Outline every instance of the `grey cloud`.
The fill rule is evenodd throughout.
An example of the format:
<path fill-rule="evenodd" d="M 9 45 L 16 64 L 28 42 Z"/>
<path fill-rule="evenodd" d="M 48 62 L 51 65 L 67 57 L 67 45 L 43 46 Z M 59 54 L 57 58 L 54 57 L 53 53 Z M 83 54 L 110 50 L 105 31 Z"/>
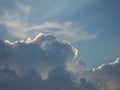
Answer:
<path fill-rule="evenodd" d="M 115 62 L 108 64 L 104 64 L 98 67 L 88 71 L 84 71 L 84 63 L 80 62 L 76 60 L 77 58 L 78 52 L 76 48 L 72 46 L 69 42 L 65 41 L 61 41 L 57 40 L 54 36 L 41 33 L 34 38 L 33 39 L 29 38 L 26 40 L 17 41 L 13 42 L 6 40 L 5 41 L 0 39 L 0 89 L 3 90 L 27 90 L 25 89 L 32 90 L 40 90 L 38 89 L 47 90 L 51 90 L 55 89 L 60 90 L 119 90 L 120 88 L 120 77 L 119 79 L 120 73 L 120 61 L 119 57 Z"/>
<path fill-rule="evenodd" d="M 63 41 L 65 42 L 62 42 L 58 41 L 55 37 L 51 35 L 47 35 L 39 34 L 32 40 L 33 39 L 29 39 L 25 41 L 17 42 L 13 42 L 5 41 L 5 42 L 1 40 L 0 43 L 0 62 L 1 62 L 0 64 L 1 66 L 6 64 L 10 65 L 11 68 L 16 70 L 18 75 L 23 76 L 28 73 L 26 73 L 32 66 L 32 68 L 36 68 L 36 69 L 44 79 L 48 78 L 48 72 L 52 70 L 56 67 L 65 67 L 66 62 L 67 62 L 74 59 L 75 55 L 76 55 L 73 47 L 70 43 Z"/>
<path fill-rule="evenodd" d="M 90 71 L 86 71 L 85 74 L 87 78 L 88 79 L 96 85 L 97 89 L 98 90 L 119 90 L 120 88 L 120 59 L 118 58 L 112 63 L 108 64 L 104 64 L 98 67 L 99 68 L 94 68 L 94 69 Z"/>
<path fill-rule="evenodd" d="M 39 77 L 39 73 L 33 69 L 30 70 L 28 75 L 24 77 L 20 78 L 16 77 L 18 78 L 10 79 L 10 76 L 8 79 L 4 80 L 5 81 L 0 80 L 0 89 L 5 90 L 27 90 L 25 89 L 30 90 L 41 90 L 39 89 L 46 90 L 51 90 L 55 89 L 60 90 L 95 90 L 95 86 L 91 83 L 89 82 L 85 79 L 84 78 L 80 80 L 81 84 L 78 84 L 72 81 L 71 76 L 71 74 L 65 71 L 64 68 L 58 67 L 60 68 L 57 68 L 51 72 L 49 74 L 49 78 L 46 80 L 42 80 L 40 76 Z M 5 70 L 4 68 L 4 71 L 10 74 L 11 74 L 12 77 L 14 75 L 9 71 L 11 70 Z"/>
<path fill-rule="evenodd" d="M 63 90 L 87 90 L 92 89 L 90 90 L 95 90 L 95 89 L 94 85 L 85 79 L 86 78 L 80 80 L 81 83 L 77 83 L 73 81 L 71 74 L 68 70 L 66 64 L 67 63 L 73 63 L 73 59 L 74 61 L 76 56 L 77 58 L 77 49 L 74 48 L 71 44 L 66 41 L 60 41 L 58 40 L 54 37 L 55 36 L 42 34 L 41 33 L 32 39 L 22 40 L 19 43 L 18 41 L 14 42 L 0 40 L 0 89 L 3 90 L 28 90 L 41 90 L 39 89 L 46 90 L 54 90 L 52 89 Z"/>
<path fill-rule="evenodd" d="M 80 64 L 82 63 L 79 63 L 74 66 L 69 65 L 68 70 L 70 72 L 73 79 L 75 81 L 79 83 L 81 82 L 79 80 L 82 78 L 84 78 L 88 81 L 92 83 L 93 86 L 94 84 L 95 90 L 120 90 L 120 60 L 118 57 L 113 63 L 107 64 L 103 64 L 99 66 L 96 68 L 94 68 L 90 70 L 85 70 L 83 69 L 85 68 L 81 69 L 82 68 Z"/>

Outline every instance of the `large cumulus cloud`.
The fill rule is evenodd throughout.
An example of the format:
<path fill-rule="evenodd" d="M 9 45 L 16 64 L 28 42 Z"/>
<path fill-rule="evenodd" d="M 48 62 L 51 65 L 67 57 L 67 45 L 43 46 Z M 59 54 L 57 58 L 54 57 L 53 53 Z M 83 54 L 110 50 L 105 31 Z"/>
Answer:
<path fill-rule="evenodd" d="M 0 39 L 0 90 L 41 90 L 39 89 L 46 90 L 51 90 L 55 89 L 60 90 L 119 90 L 120 88 L 120 84 L 119 86 L 120 80 L 120 60 L 118 57 L 117 60 L 112 63 L 108 64 L 104 64 L 98 67 L 91 70 L 84 70 L 84 63 L 78 60 L 77 59 L 78 54 L 78 50 L 69 43 L 69 42 L 65 41 L 61 41 L 57 40 L 54 36 L 41 33 L 37 35 L 33 39 L 29 38 L 26 40 L 11 42 L 9 40 L 5 40 L 5 41 Z"/>
<path fill-rule="evenodd" d="M 69 42 L 65 41 L 61 41 L 57 40 L 54 36 L 50 35 L 46 35 L 42 33 L 41 33 L 36 36 L 36 37 L 32 39 L 28 38 L 28 39 L 24 41 L 24 40 L 19 41 L 11 42 L 7 40 L 3 41 L 4 40 L 0 40 L 0 89 L 3 90 L 28 90 L 41 90 L 39 89 L 46 90 L 51 90 L 55 89 L 60 90 L 78 90 L 80 89 L 89 90 L 90 87 L 92 90 L 96 90 L 95 89 L 94 85 L 85 79 L 84 78 L 80 80 L 81 84 L 74 82 L 72 79 L 71 73 L 69 67 L 73 68 L 72 70 L 74 69 L 72 65 L 76 61 L 74 61 L 78 54 L 78 53 L 77 49 L 72 46 Z"/>
<path fill-rule="evenodd" d="M 1 61 L 0 66 L 5 65 L 9 65 L 12 69 L 16 70 L 16 72 L 19 76 L 23 76 L 27 73 L 30 68 L 35 68 L 40 74 L 43 79 L 47 79 L 48 77 L 48 72 L 54 70 L 54 68 L 59 67 L 66 67 L 66 62 L 73 60 L 77 55 L 77 49 L 75 48 L 69 43 L 65 41 L 61 42 L 57 40 L 54 36 L 50 35 L 44 35 L 41 33 L 34 38 L 35 39 L 30 39 L 30 38 L 26 40 L 27 41 L 22 40 L 19 42 L 11 42 L 7 40 L 5 41 L 0 40 L 0 63 Z"/>

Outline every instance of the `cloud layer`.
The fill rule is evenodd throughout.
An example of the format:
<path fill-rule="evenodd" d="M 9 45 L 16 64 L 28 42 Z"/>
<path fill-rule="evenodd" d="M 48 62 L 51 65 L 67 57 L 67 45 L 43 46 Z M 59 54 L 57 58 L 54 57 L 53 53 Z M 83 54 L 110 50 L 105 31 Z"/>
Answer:
<path fill-rule="evenodd" d="M 61 41 L 57 40 L 54 36 L 41 33 L 37 34 L 34 39 L 28 38 L 27 40 L 23 40 L 14 42 L 0 40 L 0 89 L 3 90 L 27 90 L 25 89 L 34 90 L 40 90 L 38 89 L 47 90 L 51 90 L 55 89 L 60 90 L 119 90 L 120 88 L 120 84 L 119 86 L 120 80 L 119 78 L 120 74 L 120 62 L 119 57 L 115 62 L 108 64 L 104 64 L 98 67 L 88 71 L 84 70 L 84 63 L 80 62 L 77 58 L 78 54 L 78 50 L 69 43 L 69 42 L 65 41 Z"/>

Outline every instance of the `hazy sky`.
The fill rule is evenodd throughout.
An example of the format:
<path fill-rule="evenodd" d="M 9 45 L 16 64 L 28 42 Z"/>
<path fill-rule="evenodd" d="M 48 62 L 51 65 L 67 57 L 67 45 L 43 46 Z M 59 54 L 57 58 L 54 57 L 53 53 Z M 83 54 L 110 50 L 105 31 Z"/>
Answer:
<path fill-rule="evenodd" d="M 68 83 L 68 86 L 71 85 L 71 88 L 76 90 L 81 89 L 88 90 L 91 86 L 91 90 L 119 90 L 119 85 L 113 85 L 114 82 L 118 84 L 117 77 L 113 78 L 114 75 L 109 76 L 109 78 L 106 79 L 106 77 L 109 73 L 106 74 L 105 71 L 107 70 L 111 70 L 110 75 L 112 71 L 117 71 L 112 69 L 115 66 L 116 70 L 120 63 L 119 59 L 116 60 L 116 63 L 114 60 L 118 57 L 120 57 L 120 0 L 0 0 L 0 67 L 0 76 L 1 76 L 0 80 L 4 80 L 2 78 L 6 78 L 9 73 L 15 72 L 15 76 L 9 76 L 12 78 L 19 78 L 20 75 L 21 79 L 17 81 L 21 83 L 23 78 L 21 77 L 26 76 L 26 82 L 29 82 L 29 77 L 27 74 L 29 68 L 34 69 L 30 72 L 36 72 L 33 76 L 40 74 L 39 80 L 38 81 L 42 86 L 51 84 L 50 83 L 52 79 L 54 83 L 54 74 L 60 67 L 60 75 L 62 73 L 62 77 L 59 75 L 56 77 L 66 78 L 68 73 L 64 73 L 63 74 L 64 70 L 70 73 L 67 78 L 66 83 Z M 75 88 L 72 81 L 70 77 L 72 72 L 74 79 L 77 72 L 77 77 L 79 77 L 79 72 L 83 79 L 79 82 L 85 84 L 85 88 L 82 84 Z M 105 74 L 105 78 L 102 77 L 104 84 L 99 84 L 101 85 L 101 89 L 97 89 L 99 87 L 93 84 L 100 81 L 96 81 L 101 79 L 100 75 L 104 75 Z M 4 90 L 8 90 L 7 88 L 10 87 L 9 80 L 3 83 L 8 85 L 6 89 L 2 85 L 2 81 L 0 81 L 0 87 Z M 83 68 L 90 69 L 90 71 L 86 71 L 82 76 L 81 73 Z M 111 78 L 111 83 L 107 83 L 104 80 L 109 80 L 107 79 Z M 79 63 L 81 65 L 70 65 L 75 62 Z M 8 74 L 4 77 L 4 74 L 2 74 L 5 70 Z M 120 75 L 120 70 L 118 70 L 115 75 Z M 26 67 L 22 67 L 22 64 L 25 64 Z M 16 86 L 11 89 L 19 88 L 16 88 L 20 86 Z M 92 72 L 92 68 L 97 68 Z M 98 77 L 93 80 L 93 76 Z M 109 87 L 112 83 L 113 88 Z M 107 86 L 102 89 L 104 85 L 105 84 Z M 48 90 L 46 87 L 42 90 Z M 42 82 L 45 78 L 46 82 Z M 90 77 L 85 75 L 90 74 Z M 36 86 L 34 87 L 38 87 L 36 90 L 40 87 Z M 12 83 L 17 82 L 16 80 Z M 103 72 L 99 75 L 97 74 Z M 60 89 L 60 90 L 64 90 L 66 89 Z M 19 85 L 19 83 L 15 84 Z M 51 59 L 52 61 L 48 60 Z M 97 66 L 102 65 L 99 67 Z M 65 90 L 71 90 L 67 89 Z"/>

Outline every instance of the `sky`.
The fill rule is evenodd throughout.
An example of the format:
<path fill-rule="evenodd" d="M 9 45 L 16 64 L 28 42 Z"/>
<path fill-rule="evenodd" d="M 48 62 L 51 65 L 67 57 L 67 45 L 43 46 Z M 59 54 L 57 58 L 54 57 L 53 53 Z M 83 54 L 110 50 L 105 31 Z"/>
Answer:
<path fill-rule="evenodd" d="M 120 0 L 18 0 L 0 0 L 0 89 L 5 90 L 41 90 L 51 90 L 55 89 L 60 90 L 120 90 L 120 82 L 119 78 L 120 74 L 120 41 L 120 4 Z"/>

